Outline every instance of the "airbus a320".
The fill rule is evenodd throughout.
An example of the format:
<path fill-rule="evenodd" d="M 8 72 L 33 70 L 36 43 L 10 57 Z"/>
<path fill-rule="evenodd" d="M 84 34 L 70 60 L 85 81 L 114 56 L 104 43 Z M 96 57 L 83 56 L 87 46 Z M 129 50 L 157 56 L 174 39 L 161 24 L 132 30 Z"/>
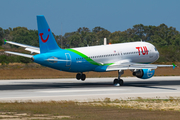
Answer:
<path fill-rule="evenodd" d="M 22 44 L 10 41 L 4 41 L 7 43 L 23 47 L 30 52 L 37 53 L 36 55 L 25 54 L 21 53 L 6 51 L 4 52 L 6 53 L 25 57 L 30 58 L 35 62 L 42 65 L 62 71 L 73 72 L 77 73 L 76 79 L 84 81 L 86 79 L 86 75 L 82 73 L 89 71 L 104 72 L 113 71 L 118 71 L 118 78 L 113 80 L 114 85 L 119 86 L 123 86 L 123 81 L 120 77 L 124 72 L 124 70 L 131 70 L 134 76 L 142 79 L 146 79 L 150 78 L 154 75 L 156 67 L 175 67 L 175 65 L 161 65 L 149 64 L 156 61 L 159 57 L 159 53 L 155 46 L 147 42 L 132 42 L 115 44 L 107 45 L 103 45 L 84 47 L 72 48 L 66 49 L 62 49 L 58 46 L 49 26 L 44 16 L 42 15 L 38 15 L 37 18 L 39 41 L 40 47 L 36 47 Z"/>

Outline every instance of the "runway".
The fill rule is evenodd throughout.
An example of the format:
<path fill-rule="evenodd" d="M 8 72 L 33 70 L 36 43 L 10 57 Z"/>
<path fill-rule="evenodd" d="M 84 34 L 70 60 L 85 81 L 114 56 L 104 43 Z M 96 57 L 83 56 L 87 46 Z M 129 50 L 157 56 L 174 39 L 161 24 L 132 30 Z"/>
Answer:
<path fill-rule="evenodd" d="M 103 100 L 104 98 L 119 99 L 133 99 L 138 97 L 145 98 L 163 98 L 176 97 L 180 97 L 180 76 L 168 76 L 164 77 L 152 77 L 151 79 L 145 80 L 140 79 L 133 77 L 121 77 L 124 81 L 124 86 L 116 87 L 112 85 L 114 78 L 87 78 L 86 81 L 79 81 L 75 79 L 33 79 L 27 80 L 29 79 L 21 80 L 0 80 L 0 102 L 23 101 L 48 101 L 55 100 L 53 101 L 66 100 L 86 101 L 99 100 Z"/>

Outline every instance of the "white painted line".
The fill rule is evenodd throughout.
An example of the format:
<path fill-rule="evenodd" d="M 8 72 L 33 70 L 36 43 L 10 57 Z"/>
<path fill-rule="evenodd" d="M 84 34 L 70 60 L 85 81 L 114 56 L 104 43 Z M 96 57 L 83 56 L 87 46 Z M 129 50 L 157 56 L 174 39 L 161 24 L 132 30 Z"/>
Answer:
<path fill-rule="evenodd" d="M 81 89 L 83 90 L 63 90 L 49 91 L 37 91 L 40 92 L 52 93 L 63 92 L 87 92 L 100 91 L 123 91 L 128 89 L 93 89 L 87 90 Z"/>

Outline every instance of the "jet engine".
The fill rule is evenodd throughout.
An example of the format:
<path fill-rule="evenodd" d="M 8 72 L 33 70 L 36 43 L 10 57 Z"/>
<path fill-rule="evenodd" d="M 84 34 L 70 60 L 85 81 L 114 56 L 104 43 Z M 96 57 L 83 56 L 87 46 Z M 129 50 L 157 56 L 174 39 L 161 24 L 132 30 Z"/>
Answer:
<path fill-rule="evenodd" d="M 146 69 L 140 69 L 138 70 L 133 72 L 133 75 L 137 77 L 142 79 L 146 79 L 150 78 L 154 75 L 155 71 L 156 70 Z"/>

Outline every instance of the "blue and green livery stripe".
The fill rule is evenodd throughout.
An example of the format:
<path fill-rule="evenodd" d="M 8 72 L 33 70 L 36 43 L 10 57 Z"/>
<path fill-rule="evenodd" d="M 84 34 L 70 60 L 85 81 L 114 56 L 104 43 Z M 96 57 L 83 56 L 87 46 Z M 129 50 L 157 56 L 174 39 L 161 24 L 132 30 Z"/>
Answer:
<path fill-rule="evenodd" d="M 76 50 L 72 49 L 64 49 L 70 51 L 77 54 L 83 58 L 85 58 L 85 60 L 86 60 L 90 63 L 94 65 L 96 65 L 100 66 L 111 65 L 115 63 L 110 63 L 104 64 L 98 63 L 93 60 L 84 54 Z"/>

